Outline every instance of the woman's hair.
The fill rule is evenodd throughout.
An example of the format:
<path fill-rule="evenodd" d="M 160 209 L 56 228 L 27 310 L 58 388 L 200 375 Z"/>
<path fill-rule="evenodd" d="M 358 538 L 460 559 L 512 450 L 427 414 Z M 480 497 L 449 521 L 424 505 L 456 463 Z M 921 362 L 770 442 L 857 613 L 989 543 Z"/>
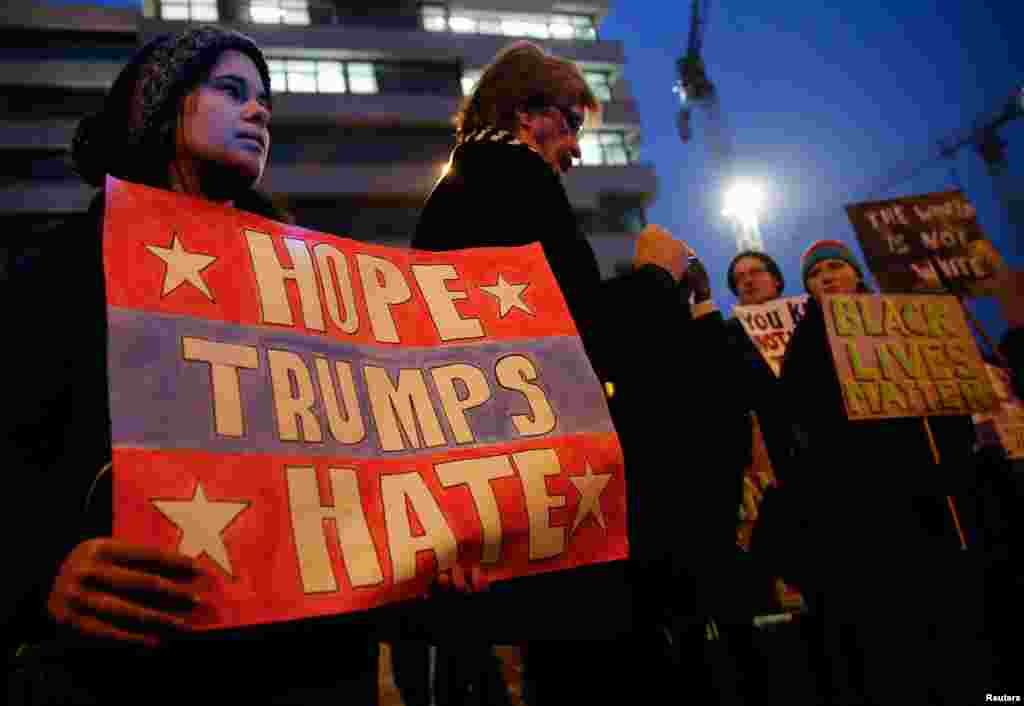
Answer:
<path fill-rule="evenodd" d="M 527 41 L 519 41 L 510 45 L 497 54 L 493 63 L 485 68 L 476 86 L 455 118 L 458 141 L 486 126 L 514 132 L 518 126 L 517 111 L 540 108 L 552 105 L 581 105 L 593 112 L 599 111 L 599 103 L 576 65 L 570 61 L 547 54 L 537 45 Z"/>
<path fill-rule="evenodd" d="M 85 118 L 79 123 L 72 145 L 72 158 L 77 172 L 90 184 L 101 187 L 107 174 L 157 187 L 167 186 L 167 167 L 175 153 L 176 130 L 184 98 L 208 75 L 224 51 L 237 50 L 252 59 L 259 72 L 268 96 L 271 88 L 268 66 L 262 53 L 253 41 L 243 34 L 214 26 L 204 26 L 184 31 L 177 35 L 166 34 L 156 37 L 141 48 L 119 74 L 107 96 L 102 110 Z"/>

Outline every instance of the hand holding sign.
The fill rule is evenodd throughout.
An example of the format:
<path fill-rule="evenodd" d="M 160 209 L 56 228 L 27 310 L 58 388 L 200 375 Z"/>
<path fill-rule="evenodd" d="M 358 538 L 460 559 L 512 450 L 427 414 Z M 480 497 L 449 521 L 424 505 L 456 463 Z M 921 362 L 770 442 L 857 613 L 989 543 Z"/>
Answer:
<path fill-rule="evenodd" d="M 189 630 L 188 615 L 200 602 L 202 568 L 193 559 L 176 552 L 108 538 L 96 538 L 81 543 L 64 559 L 48 600 L 48 611 L 57 623 L 74 627 L 83 635 L 139 643 L 155 648 L 167 634 Z"/>

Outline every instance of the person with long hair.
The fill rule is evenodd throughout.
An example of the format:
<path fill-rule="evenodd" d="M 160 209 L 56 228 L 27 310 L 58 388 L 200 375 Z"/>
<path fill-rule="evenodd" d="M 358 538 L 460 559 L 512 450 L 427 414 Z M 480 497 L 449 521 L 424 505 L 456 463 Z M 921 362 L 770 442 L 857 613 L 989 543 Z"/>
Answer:
<path fill-rule="evenodd" d="M 15 656 L 9 670 L 9 694 L 14 702 L 113 703 L 129 700 L 184 703 L 186 699 L 271 703 L 375 703 L 377 646 L 363 627 L 311 630 L 295 623 L 232 631 L 193 632 L 189 618 L 203 604 L 203 569 L 196 560 L 181 553 L 111 538 L 111 426 L 108 397 L 106 308 L 102 259 L 104 180 L 107 175 L 284 221 L 289 218 L 256 190 L 268 162 L 272 103 L 269 71 L 262 52 L 246 35 L 209 25 L 157 37 L 144 45 L 118 75 L 100 112 L 81 120 L 71 150 L 76 169 L 87 182 L 101 188 L 84 217 L 71 220 L 52 236 L 38 262 L 24 275 L 13 273 L 8 289 L 19 302 L 8 321 L 21 343 L 8 349 L 10 369 L 19 371 L 8 390 L 17 404 L 2 442 L 5 473 L 14 483 L 5 522 L 8 535 L 24 538 L 10 546 L 3 601 L 5 647 Z M 46 310 L 53 287 L 65 292 L 60 310 Z"/>

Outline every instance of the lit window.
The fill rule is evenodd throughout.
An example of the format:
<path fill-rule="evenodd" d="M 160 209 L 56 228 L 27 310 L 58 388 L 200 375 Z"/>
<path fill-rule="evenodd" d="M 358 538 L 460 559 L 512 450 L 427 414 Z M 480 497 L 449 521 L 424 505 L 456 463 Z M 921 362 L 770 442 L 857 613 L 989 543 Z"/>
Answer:
<path fill-rule="evenodd" d="M 372 63 L 360 63 L 352 62 L 347 64 L 349 87 L 350 93 L 365 94 L 371 94 L 379 92 L 374 67 Z"/>
<path fill-rule="evenodd" d="M 477 33 L 481 34 L 496 35 L 500 35 L 505 33 L 502 28 L 503 22 L 501 18 L 497 16 L 484 17 L 479 18 L 477 24 Z"/>
<path fill-rule="evenodd" d="M 602 102 L 611 102 L 611 88 L 610 75 L 606 72 L 585 71 L 584 76 L 585 80 L 597 99 Z"/>
<path fill-rule="evenodd" d="M 316 62 L 317 70 L 317 91 L 323 93 L 345 93 L 347 89 L 347 85 L 341 62 L 325 61 Z"/>
<path fill-rule="evenodd" d="M 217 0 L 162 0 L 160 7 L 160 17 L 165 20 L 204 21 L 218 21 Z"/>
<path fill-rule="evenodd" d="M 592 40 L 597 38 L 596 32 L 592 18 L 587 16 L 571 16 L 570 20 L 574 28 L 575 35 L 577 39 L 588 39 Z"/>
<path fill-rule="evenodd" d="M 309 0 L 250 0 L 249 11 L 251 21 L 255 23 L 276 24 L 289 24 L 306 25 L 310 24 L 309 7 Z"/>
<path fill-rule="evenodd" d="M 482 70 L 478 69 L 472 69 L 470 70 L 464 70 L 461 81 L 463 94 L 465 96 L 469 96 L 472 92 L 479 80 L 482 74 Z"/>
<path fill-rule="evenodd" d="M 574 30 L 570 17 L 562 15 L 554 15 L 550 25 L 550 33 L 553 38 L 562 39 L 570 39 L 574 37 Z"/>
<path fill-rule="evenodd" d="M 447 30 L 447 24 L 444 7 L 426 5 L 421 8 L 421 13 L 424 29 L 431 31 L 443 31 Z"/>
<path fill-rule="evenodd" d="M 604 155 L 604 163 L 611 165 L 621 165 L 628 164 L 629 157 L 624 134 L 620 132 L 603 132 L 598 134 L 601 145 Z"/>
<path fill-rule="evenodd" d="M 267 61 L 271 82 L 271 88 L 274 93 L 282 93 L 287 91 L 287 82 L 284 61 L 271 59 Z"/>
<path fill-rule="evenodd" d="M 579 139 L 579 143 L 581 154 L 581 163 L 584 165 L 597 165 L 602 164 L 603 158 L 603 154 L 596 134 L 592 133 L 584 133 Z"/>
<path fill-rule="evenodd" d="M 271 87 L 274 92 L 311 93 L 378 93 L 374 64 L 366 62 L 346 62 L 332 60 L 268 59 L 268 65 L 271 81 Z"/>
<path fill-rule="evenodd" d="M 286 68 L 287 91 L 298 93 L 317 93 L 317 75 L 316 62 L 311 60 L 287 60 L 285 64 Z"/>
<path fill-rule="evenodd" d="M 540 38 L 548 38 L 549 34 L 547 24 L 530 19 L 522 18 L 514 19 L 503 19 L 501 23 L 502 33 L 509 36 Z"/>
<path fill-rule="evenodd" d="M 452 16 L 449 20 L 449 27 L 453 32 L 464 33 L 475 33 L 477 28 L 477 23 L 473 18 L 462 15 Z"/>
<path fill-rule="evenodd" d="M 420 9 L 422 25 L 425 30 L 512 36 L 540 39 L 583 39 L 592 40 L 597 38 L 593 18 L 588 16 L 563 14 L 541 15 L 511 12 L 499 13 L 460 8 L 456 14 L 451 14 L 446 5 L 434 3 L 422 4 Z"/>
<path fill-rule="evenodd" d="M 586 132 L 579 138 L 582 165 L 609 165 L 614 166 L 627 165 L 633 161 L 631 151 L 627 143 L 625 134 L 621 132 L 604 131 L 600 132 Z"/>

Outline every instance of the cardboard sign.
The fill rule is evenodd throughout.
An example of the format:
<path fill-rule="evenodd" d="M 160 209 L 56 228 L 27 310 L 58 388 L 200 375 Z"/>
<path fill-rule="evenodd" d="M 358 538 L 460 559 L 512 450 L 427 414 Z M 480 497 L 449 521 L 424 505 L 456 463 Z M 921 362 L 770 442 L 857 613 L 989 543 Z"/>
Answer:
<path fill-rule="evenodd" d="M 793 297 L 781 298 L 759 305 L 735 305 L 734 316 L 740 321 L 748 335 L 776 375 L 780 374 L 782 362 L 789 341 L 798 323 L 803 317 L 808 299 L 807 294 Z"/>
<path fill-rule="evenodd" d="M 823 305 L 828 337 L 848 416 L 851 420 L 965 414 L 993 411 L 998 403 L 960 303 L 955 297 L 927 295 L 837 295 L 825 298 Z"/>
<path fill-rule="evenodd" d="M 1008 372 L 1002 368 L 986 364 L 986 369 L 999 403 L 998 410 L 989 414 L 974 414 L 973 419 L 979 443 L 984 446 L 999 446 L 1005 451 L 1008 458 L 1015 459 L 1024 458 L 1024 403 L 1014 395 Z"/>
<path fill-rule="evenodd" d="M 845 207 L 865 255 L 867 263 L 883 291 L 897 293 L 931 292 L 975 296 L 992 295 L 996 290 L 996 273 L 1006 266 L 991 241 L 987 240 L 977 222 L 975 208 L 958 190 L 882 201 L 857 203 Z"/>
<path fill-rule="evenodd" d="M 321 234 L 176 194 L 108 179 L 104 242 L 109 325 L 109 360 L 113 446 L 115 537 L 200 557 L 215 578 L 203 627 L 239 626 L 360 610 L 422 595 L 440 568 L 481 563 L 492 581 L 623 558 L 627 555 L 625 494 L 621 451 L 602 392 L 540 245 L 433 253 L 377 246 Z"/>

